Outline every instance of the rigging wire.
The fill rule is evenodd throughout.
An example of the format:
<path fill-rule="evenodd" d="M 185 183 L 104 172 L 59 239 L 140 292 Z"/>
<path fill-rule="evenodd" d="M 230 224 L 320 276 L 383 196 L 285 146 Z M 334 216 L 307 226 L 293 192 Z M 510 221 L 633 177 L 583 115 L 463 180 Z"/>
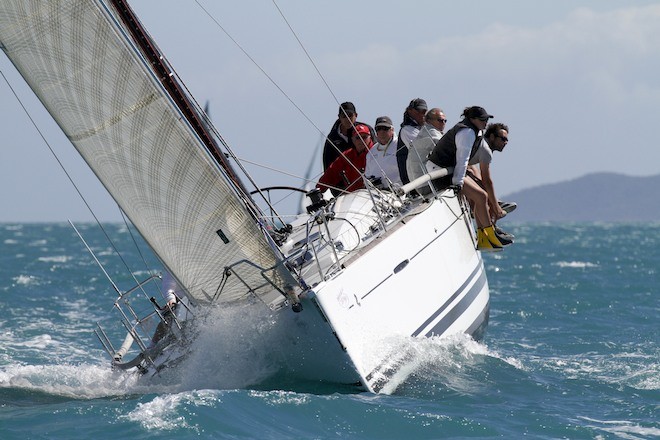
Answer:
<path fill-rule="evenodd" d="M 325 137 L 327 135 L 312 120 L 265 70 L 221 24 L 198 0 L 194 1 L 200 8 L 216 25 L 238 48 L 263 74 L 299 112 L 319 133 Z M 277 4 L 273 2 L 294 36 L 328 89 L 338 106 L 340 104 L 338 99 L 325 79 L 293 29 Z M 338 147 L 331 142 L 331 143 L 338 153 L 345 158 L 348 164 L 361 174 L 363 173 L 352 163 L 346 159 L 342 151 L 339 150 Z M 352 123 L 354 130 L 356 126 Z M 361 142 L 365 143 L 361 138 Z M 234 156 L 237 161 L 238 159 Z"/>
<path fill-rule="evenodd" d="M 196 3 L 202 10 L 217 26 L 243 53 L 266 77 L 289 101 L 311 125 L 315 127 L 319 132 L 324 133 L 312 120 L 293 100 L 279 85 L 261 66 L 240 44 L 220 23 L 198 0 L 195 0 Z"/>
<path fill-rule="evenodd" d="M 333 97 L 338 106 L 339 105 L 339 101 L 337 97 L 321 72 L 300 39 L 295 31 L 278 5 L 276 0 L 271 0 L 276 8 L 294 36 L 303 51 L 312 65 L 330 93 Z"/>
<path fill-rule="evenodd" d="M 339 99 L 335 94 L 327 81 L 316 64 L 299 37 L 295 31 L 279 6 L 276 1 L 277 0 L 272 0 L 273 4 L 280 14 L 282 18 L 290 30 L 296 40 L 326 87 L 337 105 L 340 105 Z M 363 144 L 366 149 L 368 147 L 362 138 L 360 140 Z M 347 116 L 348 116 L 343 108 L 340 110 Z M 331 142 L 334 148 L 338 150 L 337 146 Z M 354 123 L 350 123 L 354 130 L 355 128 Z M 383 171 L 381 167 L 381 172 Z"/>

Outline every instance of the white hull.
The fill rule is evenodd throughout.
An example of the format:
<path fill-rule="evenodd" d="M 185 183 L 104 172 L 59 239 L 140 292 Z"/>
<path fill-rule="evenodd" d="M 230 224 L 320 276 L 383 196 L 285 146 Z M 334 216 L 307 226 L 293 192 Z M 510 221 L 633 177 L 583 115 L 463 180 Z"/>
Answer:
<path fill-rule="evenodd" d="M 489 302 L 488 285 L 481 255 L 475 248 L 470 222 L 466 222 L 456 197 L 445 197 L 417 207 L 416 212 L 404 219 L 405 224 L 395 224 L 389 230 L 366 241 L 361 248 L 343 262 L 343 268 L 312 288 L 308 295 L 327 319 L 326 327 L 336 335 L 334 342 L 342 347 L 363 386 L 373 392 L 387 391 L 386 385 L 407 360 L 407 355 L 392 346 L 391 341 L 405 337 L 426 337 L 465 333 L 480 338 L 488 322 Z M 330 361 L 345 363 L 333 350 L 319 353 L 326 367 Z M 309 365 L 305 376 L 332 379 Z M 303 301 L 304 308 L 299 317 L 313 312 L 309 310 L 310 301 Z M 350 216 L 348 211 L 343 213 L 336 212 L 336 218 Z M 352 215 L 359 217 L 359 210 L 354 210 Z M 301 337 L 315 339 L 310 333 Z"/>
<path fill-rule="evenodd" d="M 456 219 L 445 203 L 454 203 L 454 212 L 460 212 L 456 199 L 435 202 L 424 212 L 414 217 L 404 226 L 390 233 L 349 265 L 340 274 L 315 288 L 316 300 L 351 358 L 364 384 L 370 391 L 379 392 L 397 370 L 391 363 L 400 361 L 390 352 L 382 351 L 381 347 L 389 347 L 387 340 L 397 336 L 423 337 L 448 335 L 455 333 L 469 333 L 479 337 L 488 319 L 489 291 L 482 260 L 473 243 L 471 233 L 463 219 Z"/>

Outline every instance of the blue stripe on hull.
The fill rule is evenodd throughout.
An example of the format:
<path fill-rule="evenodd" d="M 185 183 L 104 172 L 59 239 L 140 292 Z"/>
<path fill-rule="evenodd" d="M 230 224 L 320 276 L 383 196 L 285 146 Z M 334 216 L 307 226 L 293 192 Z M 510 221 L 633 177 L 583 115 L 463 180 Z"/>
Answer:
<path fill-rule="evenodd" d="M 479 276 L 479 279 L 475 283 L 473 287 L 467 295 L 472 295 L 471 303 L 474 298 L 483 287 L 486 282 L 486 276 L 482 264 L 478 264 L 464 283 L 451 295 L 447 301 L 421 325 L 412 335 L 413 337 L 417 337 L 423 330 L 441 314 L 445 311 L 454 300 L 463 293 L 467 286 L 473 281 L 475 277 Z M 455 307 L 449 315 L 459 316 L 466 308 L 461 309 L 457 315 L 454 311 L 458 309 Z M 477 289 L 475 294 L 473 293 L 473 289 Z M 463 303 L 463 300 L 459 303 L 459 304 Z M 442 334 L 436 332 L 434 334 Z M 428 332 L 424 335 L 427 336 Z"/>
<path fill-rule="evenodd" d="M 428 337 L 435 335 L 439 336 L 446 332 L 446 331 L 470 306 L 477 297 L 484 287 L 486 283 L 486 278 L 485 271 L 482 270 L 477 280 L 464 297 L 429 331 L 424 334 Z M 434 317 L 438 316 L 446 307 L 445 305 L 434 314 Z M 452 300 L 454 299 L 456 295 L 452 295 Z"/>

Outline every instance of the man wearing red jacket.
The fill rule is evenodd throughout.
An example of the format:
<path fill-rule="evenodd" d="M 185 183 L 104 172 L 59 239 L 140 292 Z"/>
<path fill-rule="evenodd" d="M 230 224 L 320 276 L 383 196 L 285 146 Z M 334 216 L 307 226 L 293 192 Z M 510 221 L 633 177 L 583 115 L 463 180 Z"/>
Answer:
<path fill-rule="evenodd" d="M 373 141 L 371 137 L 371 132 L 368 126 L 364 124 L 357 124 L 354 130 L 350 130 L 350 140 L 352 147 L 344 151 L 341 156 L 334 160 L 326 170 L 317 184 L 317 187 L 323 191 L 330 189 L 341 190 L 341 192 L 351 192 L 364 187 L 363 176 L 362 177 L 366 163 L 366 153 L 373 145 Z M 337 195 L 335 190 L 333 194 Z"/>

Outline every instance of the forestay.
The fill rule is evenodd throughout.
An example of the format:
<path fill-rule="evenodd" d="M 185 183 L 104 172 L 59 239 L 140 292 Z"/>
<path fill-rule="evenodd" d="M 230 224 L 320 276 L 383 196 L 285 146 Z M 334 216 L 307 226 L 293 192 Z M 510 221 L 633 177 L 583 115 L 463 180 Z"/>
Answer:
<path fill-rule="evenodd" d="M 262 230 L 247 196 L 210 154 L 166 91 L 109 6 L 94 0 L 29 1 L 3 0 L 0 4 L 0 41 L 6 53 L 69 139 L 156 253 L 196 300 L 203 302 L 218 301 L 235 301 L 250 295 L 250 289 L 270 305 L 279 301 L 285 286 L 295 283 L 287 271 L 274 270 L 280 259 L 277 249 Z"/>

